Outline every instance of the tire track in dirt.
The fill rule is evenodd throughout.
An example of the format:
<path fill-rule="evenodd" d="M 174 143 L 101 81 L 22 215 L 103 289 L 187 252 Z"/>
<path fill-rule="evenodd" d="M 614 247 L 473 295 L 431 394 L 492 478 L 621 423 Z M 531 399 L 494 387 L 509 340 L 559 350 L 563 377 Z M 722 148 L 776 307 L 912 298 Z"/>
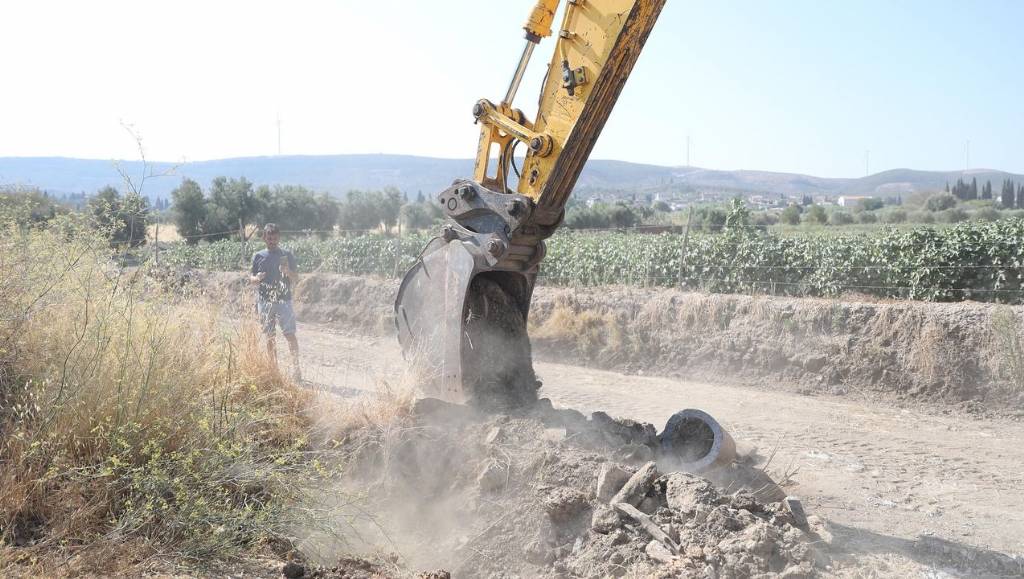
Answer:
<path fill-rule="evenodd" d="M 792 394 L 661 378 L 627 375 L 560 364 L 537 363 L 538 373 L 545 385 L 540 393 L 559 405 L 586 411 L 601 410 L 654 423 L 660 430 L 669 416 L 682 408 L 698 407 L 714 415 L 738 440 L 756 446 L 761 457 L 773 456 L 768 470 L 778 477 L 796 471 L 788 491 L 802 497 L 809 510 L 829 520 L 836 528 L 836 542 L 860 557 L 889 557 L 891 552 L 914 559 L 918 536 L 937 537 L 968 559 L 989 556 L 988 550 L 1013 554 L 1024 552 L 1024 425 L 1018 422 L 951 415 L 939 416 L 912 409 L 902 409 L 847 397 L 811 397 Z M 300 329 L 306 378 L 338 390 L 373 391 L 381 381 L 396 385 L 404 368 L 396 341 L 388 337 L 348 336 L 323 327 L 306 324 Z"/>

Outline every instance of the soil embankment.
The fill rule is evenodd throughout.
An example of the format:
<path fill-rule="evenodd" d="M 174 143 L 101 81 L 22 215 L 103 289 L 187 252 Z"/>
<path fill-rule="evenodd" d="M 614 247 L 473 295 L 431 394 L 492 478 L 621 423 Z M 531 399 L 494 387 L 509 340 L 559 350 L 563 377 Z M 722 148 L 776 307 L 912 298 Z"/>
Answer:
<path fill-rule="evenodd" d="M 1024 308 L 976 303 L 887 302 L 706 294 L 664 289 L 539 287 L 535 293 L 530 322 L 535 357 L 625 372 L 696 378 L 710 377 L 762 388 L 794 387 L 802 392 L 844 394 L 850 391 L 929 402 L 980 402 L 1019 408 L 1024 399 L 1024 337 L 1021 331 Z M 392 304 L 399 282 L 329 274 L 305 275 L 297 289 L 295 306 L 300 320 L 371 334 L 392 332 Z M 204 286 L 247 296 L 239 274 L 213 273 L 202 276 Z"/>

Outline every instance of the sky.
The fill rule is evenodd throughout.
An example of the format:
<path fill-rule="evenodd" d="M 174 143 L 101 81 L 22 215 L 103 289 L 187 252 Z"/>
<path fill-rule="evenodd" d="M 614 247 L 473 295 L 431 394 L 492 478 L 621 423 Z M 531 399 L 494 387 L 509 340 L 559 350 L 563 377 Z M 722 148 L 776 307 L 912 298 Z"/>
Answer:
<path fill-rule="evenodd" d="M 134 131 L 150 160 L 189 161 L 278 154 L 278 118 L 283 154 L 393 153 L 453 158 L 474 157 L 477 135 L 470 111 L 477 98 L 501 99 L 523 46 L 522 26 L 533 0 L 358 1 L 112 0 L 6 0 L 0 6 L 0 156 L 62 156 L 101 159 L 139 159 Z M 687 165 L 688 137 L 691 166 L 796 172 L 828 177 L 855 177 L 888 169 L 957 170 L 970 166 L 1024 172 L 1024 0 L 668 0 L 660 19 L 591 157 L 666 165 Z M 552 41 L 539 48 L 515 104 L 532 116 Z"/>

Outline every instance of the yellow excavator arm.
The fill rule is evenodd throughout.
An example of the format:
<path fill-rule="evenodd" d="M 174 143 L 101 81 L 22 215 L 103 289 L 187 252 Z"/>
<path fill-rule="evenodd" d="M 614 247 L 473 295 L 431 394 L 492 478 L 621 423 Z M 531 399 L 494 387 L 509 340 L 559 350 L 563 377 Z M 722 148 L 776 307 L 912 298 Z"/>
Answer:
<path fill-rule="evenodd" d="M 531 297 L 544 251 L 544 242 L 561 223 L 569 196 L 666 0 L 567 0 L 555 38 L 556 43 L 542 88 L 536 118 L 531 120 L 512 105 L 536 45 L 552 34 L 560 0 L 538 0 L 524 25 L 526 44 L 504 98 L 498 103 L 480 99 L 473 107 L 473 115 L 481 128 L 473 178 L 457 180 L 437 196 L 448 221 L 439 237 L 432 240 L 402 281 L 395 307 L 398 335 L 405 357 L 425 371 L 422 380 L 426 394 L 451 401 L 493 408 L 523 406 L 535 401 L 540 384 L 534 373 L 526 325 Z M 526 150 L 521 172 L 515 165 L 518 146 Z"/>

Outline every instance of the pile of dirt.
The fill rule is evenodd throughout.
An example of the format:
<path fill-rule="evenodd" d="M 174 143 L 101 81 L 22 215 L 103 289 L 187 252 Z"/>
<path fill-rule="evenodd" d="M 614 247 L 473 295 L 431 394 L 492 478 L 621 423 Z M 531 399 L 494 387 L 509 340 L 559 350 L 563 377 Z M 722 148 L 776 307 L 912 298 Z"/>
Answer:
<path fill-rule="evenodd" d="M 409 569 L 446 569 L 455 577 L 606 577 L 611 576 L 810 577 L 828 562 L 811 546 L 817 537 L 797 501 L 789 499 L 764 473 L 738 460 L 709 475 L 711 479 L 671 469 L 672 457 L 662 456 L 654 426 L 597 413 L 588 418 L 573 410 L 555 409 L 544 399 L 529 413 L 490 415 L 428 399 L 419 401 L 402 423 L 350 431 L 343 445 L 351 451 L 344 492 L 369 489 L 364 510 L 374 514 L 374 524 L 361 527 L 346 549 L 369 557 L 383 549 Z"/>

